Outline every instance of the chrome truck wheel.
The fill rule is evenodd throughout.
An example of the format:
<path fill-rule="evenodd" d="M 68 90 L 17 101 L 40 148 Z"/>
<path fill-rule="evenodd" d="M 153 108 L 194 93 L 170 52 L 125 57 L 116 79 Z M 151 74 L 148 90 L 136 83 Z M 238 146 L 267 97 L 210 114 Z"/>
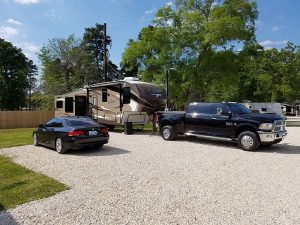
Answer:
<path fill-rule="evenodd" d="M 246 131 L 239 134 L 238 139 L 238 144 L 240 148 L 246 151 L 256 151 L 259 146 L 260 145 L 259 140 L 256 134 L 252 132 L 248 131 Z"/>

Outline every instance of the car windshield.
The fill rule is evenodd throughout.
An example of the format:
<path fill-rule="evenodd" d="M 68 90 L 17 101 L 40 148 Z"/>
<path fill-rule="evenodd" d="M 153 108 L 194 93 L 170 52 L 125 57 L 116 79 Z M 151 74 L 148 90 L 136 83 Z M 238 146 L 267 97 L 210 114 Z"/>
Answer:
<path fill-rule="evenodd" d="M 229 106 L 233 113 L 238 114 L 251 114 L 252 112 L 251 110 L 240 104 L 236 103 L 228 103 L 227 105 Z"/>
<path fill-rule="evenodd" d="M 89 118 L 66 118 L 65 120 L 68 125 L 73 127 L 80 126 L 98 126 L 100 125 L 91 119 Z"/>

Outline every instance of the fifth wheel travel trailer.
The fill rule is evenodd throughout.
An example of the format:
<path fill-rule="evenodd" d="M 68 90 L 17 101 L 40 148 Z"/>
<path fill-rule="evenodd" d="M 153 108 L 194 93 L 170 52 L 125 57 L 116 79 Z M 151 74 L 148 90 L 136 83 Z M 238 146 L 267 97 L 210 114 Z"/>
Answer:
<path fill-rule="evenodd" d="M 161 87 L 150 83 L 142 82 L 135 78 L 126 78 L 122 80 L 95 84 L 88 87 L 76 90 L 66 94 L 55 96 L 55 116 L 63 116 L 67 115 L 74 116 L 89 116 L 99 123 L 112 127 L 116 125 L 125 125 L 125 123 L 130 122 L 133 124 L 147 124 L 149 121 L 149 115 L 156 111 L 163 110 L 166 105 L 166 93 Z"/>
<path fill-rule="evenodd" d="M 282 110 L 281 105 L 280 103 L 272 103 L 268 102 L 264 103 L 250 102 L 244 102 L 242 104 L 253 111 L 260 113 L 269 114 L 276 114 L 282 116 L 283 114 Z"/>

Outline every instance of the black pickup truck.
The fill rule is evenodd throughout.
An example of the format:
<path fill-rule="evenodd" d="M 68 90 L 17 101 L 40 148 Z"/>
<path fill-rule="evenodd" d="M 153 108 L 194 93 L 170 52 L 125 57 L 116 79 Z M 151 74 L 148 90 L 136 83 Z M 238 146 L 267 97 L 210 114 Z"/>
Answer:
<path fill-rule="evenodd" d="M 241 149 L 248 151 L 255 151 L 261 145 L 265 145 L 269 146 L 273 144 L 278 143 L 287 135 L 284 118 L 271 114 L 264 114 L 254 113 L 244 106 L 238 103 L 191 103 L 185 112 L 174 111 L 158 112 L 159 129 L 164 140 L 174 140 L 178 134 L 183 135 L 206 137 L 220 139 L 227 139 L 236 141 Z"/>

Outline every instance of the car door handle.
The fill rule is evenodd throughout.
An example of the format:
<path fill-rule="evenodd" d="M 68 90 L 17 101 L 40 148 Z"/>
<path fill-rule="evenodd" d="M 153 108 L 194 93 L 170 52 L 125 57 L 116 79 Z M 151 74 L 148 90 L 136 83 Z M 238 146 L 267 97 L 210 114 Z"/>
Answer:
<path fill-rule="evenodd" d="M 215 120 L 218 118 L 213 117 L 210 119 Z"/>

